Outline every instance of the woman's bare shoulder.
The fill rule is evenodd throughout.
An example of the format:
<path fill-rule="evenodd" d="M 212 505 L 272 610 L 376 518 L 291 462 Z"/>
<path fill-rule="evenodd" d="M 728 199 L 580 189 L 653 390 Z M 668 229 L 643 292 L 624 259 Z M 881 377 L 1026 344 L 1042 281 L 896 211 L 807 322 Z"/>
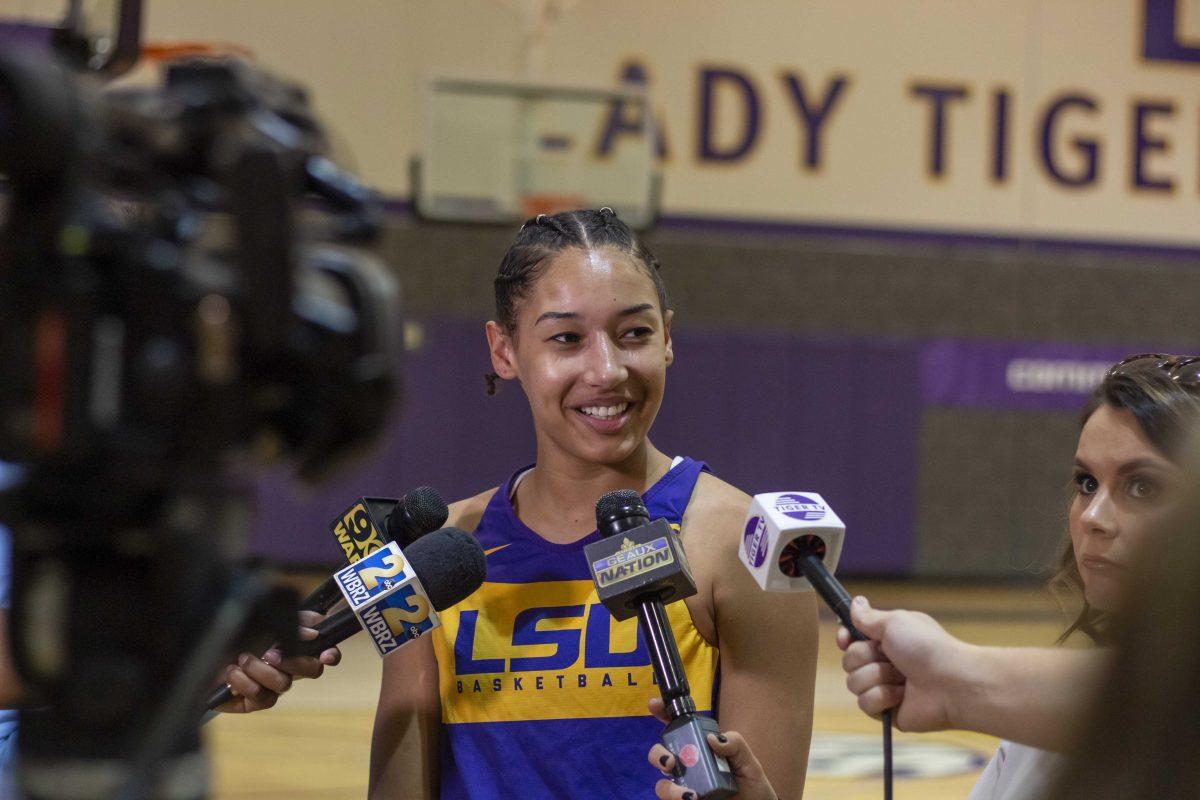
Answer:
<path fill-rule="evenodd" d="M 736 527 L 740 526 L 745 517 L 752 498 L 740 489 L 708 473 L 700 473 L 685 515 L 685 526 L 702 531 L 701 535 L 714 534 L 732 524 Z"/>
<path fill-rule="evenodd" d="M 470 532 L 474 532 L 489 502 L 498 488 L 494 487 L 474 496 L 451 503 L 448 508 L 449 514 L 446 525 L 459 528 Z"/>

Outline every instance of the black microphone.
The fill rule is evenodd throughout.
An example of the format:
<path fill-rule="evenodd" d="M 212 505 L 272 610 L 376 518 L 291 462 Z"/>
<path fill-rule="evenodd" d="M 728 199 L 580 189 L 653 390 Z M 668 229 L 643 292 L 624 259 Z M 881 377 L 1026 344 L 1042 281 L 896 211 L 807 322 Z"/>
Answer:
<path fill-rule="evenodd" d="M 662 744 L 676 756 L 675 783 L 686 786 L 701 800 L 721 800 L 737 794 L 737 783 L 727 762 L 713 753 L 706 739 L 707 734 L 721 732 L 714 719 L 698 714 L 663 602 L 680 600 L 697 592 L 679 537 L 664 519 L 651 521 L 639 493 L 629 490 L 620 490 L 604 495 L 596 504 L 597 527 L 602 539 L 584 547 L 599 598 L 617 620 L 637 616 L 664 704 L 671 719 L 662 734 Z"/>
<path fill-rule="evenodd" d="M 827 552 L 825 541 L 819 535 L 801 535 L 788 543 L 780 554 L 778 565 L 781 572 L 791 578 L 805 577 L 818 594 L 846 629 L 853 641 L 865 641 L 870 639 L 853 625 L 851 615 L 852 598 L 840 583 L 829 571 L 824 562 Z M 893 792 L 892 712 L 889 708 L 882 713 L 884 766 L 883 775 L 885 800 L 891 800 Z"/>
<path fill-rule="evenodd" d="M 283 655 L 315 656 L 364 629 L 370 633 L 379 652 L 384 655 L 418 637 L 436 624 L 436 617 L 428 610 L 441 611 L 465 599 L 482 585 L 486 577 L 486 557 L 475 536 L 457 528 L 447 527 L 420 537 L 403 551 L 398 570 L 399 577 L 406 575 L 410 567 L 413 576 L 399 582 L 407 591 L 403 596 L 403 604 L 397 604 L 384 597 L 380 604 L 341 611 L 318 623 L 316 639 L 299 642 L 296 650 Z M 209 698 L 206 708 L 211 711 L 233 698 L 232 690 L 226 683 Z"/>
<path fill-rule="evenodd" d="M 476 537 L 460 529 L 448 527 L 423 536 L 402 552 L 424 590 L 429 603 L 435 611 L 441 611 L 463 600 L 479 588 L 486 578 L 486 557 Z M 372 623 L 349 608 L 338 612 L 317 625 L 317 638 L 297 642 L 296 655 L 316 656 L 366 628 Z M 411 636 L 398 644 L 417 638 L 425 631 L 413 632 L 413 620 L 407 620 L 404 626 Z M 402 632 L 381 629 L 382 635 L 399 639 Z M 380 637 L 371 631 L 378 641 Z M 387 620 L 386 613 L 380 617 Z"/>
<path fill-rule="evenodd" d="M 781 572 L 792 578 L 805 577 L 810 584 L 847 630 L 854 641 L 864 641 L 868 638 L 853 625 L 850 611 L 852 600 L 847 591 L 826 567 L 824 561 L 827 550 L 825 542 L 820 536 L 810 534 L 797 537 L 787 544 L 780 555 L 778 563 Z"/>
<path fill-rule="evenodd" d="M 349 563 L 353 563 L 391 541 L 395 541 L 403 548 L 414 542 L 418 537 L 441 528 L 448 519 L 448 507 L 440 495 L 433 487 L 422 486 L 407 493 L 395 502 L 374 498 L 360 498 L 330 524 L 330 529 L 345 552 Z M 300 604 L 300 610 L 311 610 L 324 614 L 342 598 L 341 592 L 331 576 L 312 591 Z M 389 506 L 390 510 L 383 516 L 381 511 Z"/>

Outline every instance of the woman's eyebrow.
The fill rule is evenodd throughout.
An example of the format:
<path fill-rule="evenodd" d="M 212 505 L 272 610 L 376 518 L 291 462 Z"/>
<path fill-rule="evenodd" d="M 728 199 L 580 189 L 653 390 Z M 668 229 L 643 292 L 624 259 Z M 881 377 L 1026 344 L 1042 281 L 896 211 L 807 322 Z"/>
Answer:
<path fill-rule="evenodd" d="M 1171 468 L 1168 464 L 1159 459 L 1145 458 L 1140 458 L 1122 464 L 1118 469 L 1118 473 L 1126 473 L 1133 472 L 1144 469 L 1148 469 L 1158 471 L 1167 471 Z"/>
<path fill-rule="evenodd" d="M 576 312 L 566 311 L 547 311 L 540 315 L 535 321 L 535 326 L 547 320 L 577 319 L 580 315 Z M 642 303 L 622 310 L 617 312 L 616 316 L 621 317 L 629 316 L 655 309 L 654 303 Z"/>
<path fill-rule="evenodd" d="M 632 306 L 621 311 L 616 315 L 620 317 L 629 316 L 649 310 L 652 310 L 656 307 L 651 303 L 643 303 L 638 305 Z"/>
<path fill-rule="evenodd" d="M 539 316 L 535 322 L 535 326 L 546 320 L 574 319 L 579 317 L 578 312 L 547 311 Z"/>

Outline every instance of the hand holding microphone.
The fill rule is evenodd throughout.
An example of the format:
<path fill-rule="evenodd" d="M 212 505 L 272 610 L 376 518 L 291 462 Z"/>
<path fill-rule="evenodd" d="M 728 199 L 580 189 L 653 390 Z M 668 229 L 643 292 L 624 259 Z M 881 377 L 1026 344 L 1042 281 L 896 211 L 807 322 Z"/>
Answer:
<path fill-rule="evenodd" d="M 343 587 L 348 587 L 353 607 L 335 613 L 316 625 L 315 635 L 303 636 L 297 647 L 297 657 L 316 657 L 365 628 L 379 652 L 382 657 L 416 639 L 439 623 L 435 613 L 463 600 L 481 586 L 486 576 L 485 554 L 475 537 L 457 528 L 448 527 L 423 536 L 402 551 L 394 542 L 336 573 L 334 577 Z M 227 701 L 218 693 L 208 700 L 210 710 Z"/>
<path fill-rule="evenodd" d="M 910 611 L 882 611 L 873 609 L 865 598 L 857 596 L 851 606 L 852 620 L 856 627 L 870 638 L 866 641 L 853 641 L 845 628 L 838 630 L 838 647 L 845 651 L 842 661 L 847 688 L 857 696 L 860 709 L 878 720 L 885 710 L 893 709 L 896 727 L 907 732 L 929 732 L 953 728 L 952 696 L 958 682 L 955 677 L 970 658 L 969 646 L 951 636 L 928 614 Z"/>
<path fill-rule="evenodd" d="M 420 537 L 443 526 L 448 518 L 448 508 L 439 493 L 431 487 L 423 486 L 408 492 L 397 501 L 362 496 L 330 523 L 329 529 L 349 563 L 353 564 L 395 541 L 404 548 Z M 222 685 L 208 698 L 207 709 L 229 713 L 246 713 L 272 707 L 280 695 L 289 689 L 294 678 L 318 678 L 326 666 L 333 666 L 340 662 L 341 654 L 333 645 L 322 651 L 284 658 L 277 648 L 270 648 L 261 658 L 245 652 L 239 656 L 237 664 L 226 667 Z M 324 616 L 343 596 L 331 575 L 317 587 L 301 602 L 299 639 L 303 642 L 317 638 L 316 626 L 324 620 Z M 347 621 L 344 617 L 339 620 L 344 628 Z"/>
<path fill-rule="evenodd" d="M 668 723 L 662 734 L 662 744 L 675 758 L 673 765 L 674 782 L 694 800 L 721 800 L 737 795 L 738 786 L 729 763 L 715 754 L 708 742 L 708 734 L 721 735 L 715 719 L 698 714 L 664 605 L 694 595 L 696 588 L 687 559 L 677 535 L 663 518 L 652 522 L 639 493 L 623 489 L 604 495 L 596 504 L 597 527 L 602 539 L 584 547 L 599 598 L 617 621 L 637 616 L 647 648 Z"/>
<path fill-rule="evenodd" d="M 287 691 L 295 678 L 319 678 L 326 666 L 335 666 L 341 661 L 341 652 L 334 646 L 314 655 L 284 657 L 278 648 L 270 648 L 260 658 L 244 652 L 236 663 L 226 667 L 221 679 L 225 684 L 214 698 L 220 701 L 214 704 L 210 701 L 210 707 L 225 713 L 248 713 L 273 707 L 281 694 Z M 317 639 L 317 625 L 325 618 L 315 611 L 300 611 L 298 637 L 301 641 Z"/>
<path fill-rule="evenodd" d="M 778 795 L 768 779 L 762 766 L 741 734 L 734 731 L 727 731 L 717 734 L 711 733 L 707 734 L 707 741 L 714 754 L 726 760 L 737 781 L 739 800 L 780 800 Z M 662 772 L 667 777 L 655 784 L 655 796 L 661 800 L 693 800 L 686 795 L 692 790 L 672 779 L 678 767 L 676 756 L 660 744 L 655 744 L 647 756 L 651 765 Z M 649 702 L 649 709 L 652 715 L 665 724 L 671 722 L 661 698 L 652 698 Z"/>
<path fill-rule="evenodd" d="M 739 557 L 763 590 L 787 592 L 815 590 L 843 624 L 846 638 L 862 645 L 857 653 L 870 652 L 867 636 L 855 627 L 851 614 L 852 600 L 832 574 L 840 557 L 846 526 L 818 494 L 806 492 L 778 492 L 754 495 L 743 533 L 743 545 L 739 550 Z M 881 707 L 880 714 L 883 724 L 883 779 L 885 800 L 891 800 L 893 793 L 892 756 L 892 715 L 890 709 Z M 869 672 L 888 676 L 887 668 L 863 663 Z"/>

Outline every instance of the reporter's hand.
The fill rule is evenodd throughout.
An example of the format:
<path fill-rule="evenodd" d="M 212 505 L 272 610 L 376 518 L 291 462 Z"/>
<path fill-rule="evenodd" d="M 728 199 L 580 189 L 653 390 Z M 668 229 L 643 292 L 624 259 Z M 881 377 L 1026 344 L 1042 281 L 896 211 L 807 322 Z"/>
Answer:
<path fill-rule="evenodd" d="M 708 734 L 707 741 L 713 752 L 727 760 L 738 782 L 738 800 L 779 800 L 758 761 L 741 735 L 731 730 L 720 734 Z M 657 781 L 655 788 L 656 796 L 661 800 L 695 800 L 696 795 L 685 786 L 680 786 L 668 779 Z M 675 757 L 661 744 L 655 744 L 647 755 L 650 764 L 670 777 L 675 766 Z M 666 724 L 669 720 L 661 698 L 652 698 L 649 702 L 650 713 Z"/>
<path fill-rule="evenodd" d="M 327 666 L 337 666 L 342 655 L 337 647 L 324 650 L 318 657 L 298 656 L 284 659 L 277 648 L 270 649 L 260 658 L 248 653 L 240 654 L 237 665 L 226 667 L 223 679 L 236 693 L 234 698 L 216 709 L 226 713 L 247 713 L 273 707 L 281 695 L 290 688 L 295 678 L 319 678 Z M 298 637 L 304 642 L 317 638 L 316 625 L 324 619 L 323 615 L 310 611 L 301 611 Z"/>
<path fill-rule="evenodd" d="M 951 694 L 962 665 L 965 644 L 951 636 L 927 614 L 903 610 L 883 611 L 872 609 L 865 597 L 855 597 L 851 607 L 852 622 L 870 641 L 851 642 L 848 631 L 843 627 L 838 630 L 838 647 L 844 651 L 842 666 L 847 675 L 846 687 L 857 696 L 859 708 L 878 720 L 886 709 L 894 709 L 893 722 L 901 731 L 920 732 L 944 730 L 954 727 Z"/>

